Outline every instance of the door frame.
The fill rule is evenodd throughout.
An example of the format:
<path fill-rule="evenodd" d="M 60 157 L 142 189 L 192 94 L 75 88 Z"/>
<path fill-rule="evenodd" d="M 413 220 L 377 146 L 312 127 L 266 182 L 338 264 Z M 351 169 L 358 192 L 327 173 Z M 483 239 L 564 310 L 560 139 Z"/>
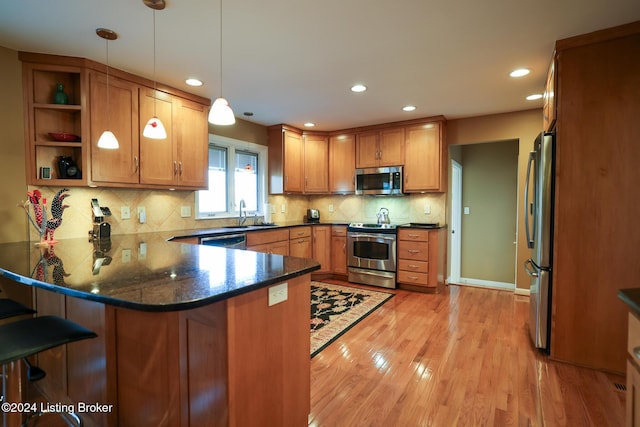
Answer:
<path fill-rule="evenodd" d="M 461 226 L 462 204 L 462 165 L 453 159 L 451 161 L 452 180 L 451 197 L 451 259 L 449 283 L 459 283 L 461 276 Z"/>

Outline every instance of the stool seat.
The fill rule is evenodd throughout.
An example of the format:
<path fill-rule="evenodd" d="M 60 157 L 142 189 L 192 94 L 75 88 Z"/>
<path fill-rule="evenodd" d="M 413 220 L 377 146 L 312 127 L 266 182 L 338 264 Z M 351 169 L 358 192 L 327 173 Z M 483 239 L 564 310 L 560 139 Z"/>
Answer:
<path fill-rule="evenodd" d="M 0 298 L 0 319 L 10 318 L 16 316 L 35 313 L 35 311 L 13 300 L 5 298 Z"/>
<path fill-rule="evenodd" d="M 20 320 L 0 326 L 0 364 L 6 364 L 57 346 L 84 339 L 98 337 L 95 333 L 75 323 L 56 316 L 42 316 Z"/>

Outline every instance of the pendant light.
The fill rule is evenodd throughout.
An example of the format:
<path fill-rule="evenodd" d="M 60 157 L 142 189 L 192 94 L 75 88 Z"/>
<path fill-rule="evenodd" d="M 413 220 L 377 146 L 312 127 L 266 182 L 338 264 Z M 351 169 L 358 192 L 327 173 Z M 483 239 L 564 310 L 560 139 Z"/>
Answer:
<path fill-rule="evenodd" d="M 156 71 L 156 32 L 155 11 L 164 9 L 165 5 L 164 0 L 143 0 L 144 4 L 153 10 L 153 67 L 154 89 L 153 101 L 154 103 L 154 116 L 148 120 L 143 131 L 143 136 L 152 139 L 166 139 L 167 136 L 165 128 L 161 121 L 157 116 L 156 109 L 156 94 L 157 90 Z"/>
<path fill-rule="evenodd" d="M 103 28 L 96 29 L 96 34 L 101 38 L 105 39 L 106 47 L 107 80 L 106 78 L 107 86 L 107 130 L 104 131 L 98 140 L 97 145 L 99 148 L 108 149 L 119 149 L 119 144 L 116 137 L 110 130 L 110 118 L 109 73 L 109 41 L 118 39 L 117 33 L 109 29 Z"/>
<path fill-rule="evenodd" d="M 222 95 L 222 72 L 223 68 L 222 63 L 222 41 L 223 33 L 222 4 L 222 0 L 220 0 L 220 48 L 219 52 L 220 56 L 220 92 L 221 96 L 216 99 L 213 103 L 208 116 L 208 121 L 213 124 L 218 125 L 230 125 L 235 123 L 235 116 L 227 100 Z"/>

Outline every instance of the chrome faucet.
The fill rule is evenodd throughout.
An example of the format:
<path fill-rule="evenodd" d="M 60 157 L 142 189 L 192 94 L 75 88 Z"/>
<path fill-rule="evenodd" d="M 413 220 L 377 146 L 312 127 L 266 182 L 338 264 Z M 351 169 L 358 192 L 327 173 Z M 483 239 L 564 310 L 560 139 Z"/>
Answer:
<path fill-rule="evenodd" d="M 239 214 L 238 225 L 241 226 L 243 225 L 247 218 L 247 215 L 246 210 L 242 211 L 244 210 L 242 209 L 246 209 L 246 204 L 244 200 L 245 199 L 241 199 L 239 203 Z M 243 215 L 244 212 L 244 217 Z"/>

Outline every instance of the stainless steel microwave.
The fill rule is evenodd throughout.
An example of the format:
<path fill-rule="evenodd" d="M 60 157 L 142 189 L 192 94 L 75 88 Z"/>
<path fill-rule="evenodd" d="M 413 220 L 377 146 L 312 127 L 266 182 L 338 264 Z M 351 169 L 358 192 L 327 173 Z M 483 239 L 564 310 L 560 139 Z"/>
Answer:
<path fill-rule="evenodd" d="M 402 195 L 402 188 L 403 178 L 401 165 L 394 167 L 371 168 L 361 169 L 356 169 L 355 195 Z"/>

